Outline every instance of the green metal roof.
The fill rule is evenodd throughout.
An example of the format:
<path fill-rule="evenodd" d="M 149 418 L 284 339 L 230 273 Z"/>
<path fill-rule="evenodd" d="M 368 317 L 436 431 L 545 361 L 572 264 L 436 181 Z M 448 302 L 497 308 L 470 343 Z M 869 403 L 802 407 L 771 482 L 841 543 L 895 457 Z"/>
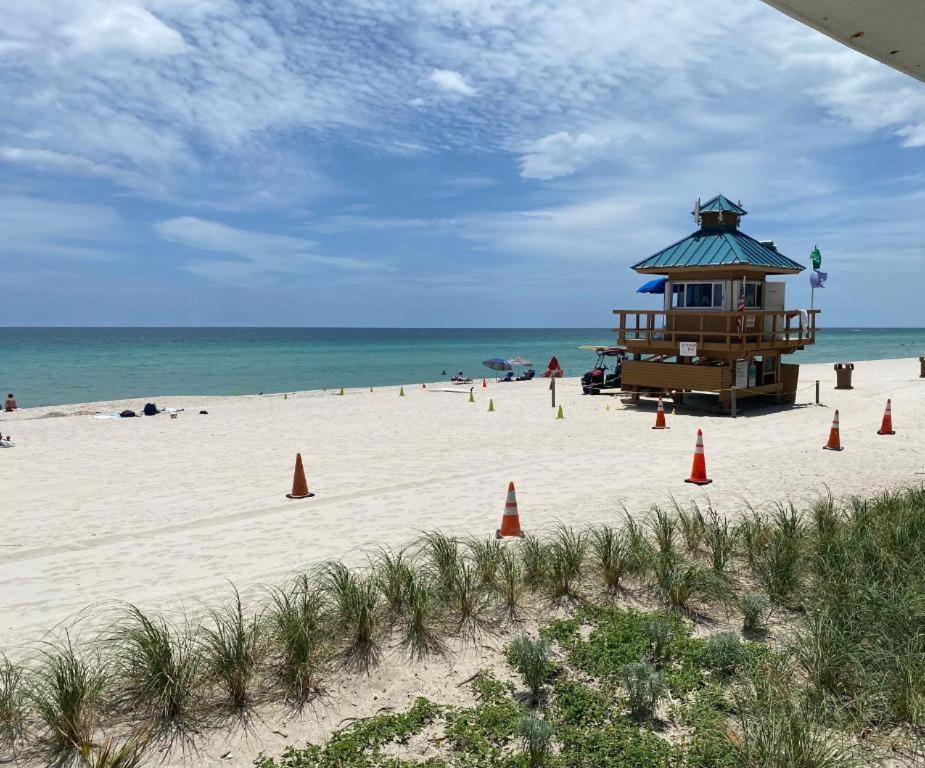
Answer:
<path fill-rule="evenodd" d="M 747 211 L 737 204 L 733 203 L 727 198 L 720 194 L 701 204 L 700 208 L 700 212 L 716 212 L 733 213 L 742 216 L 747 215 Z"/>
<path fill-rule="evenodd" d="M 633 265 L 634 270 L 653 269 L 668 269 L 690 267 L 708 267 L 727 266 L 739 264 L 783 271 L 802 271 L 804 267 L 773 249 L 763 245 L 756 240 L 736 229 L 718 228 L 702 228 L 684 239 Z"/>

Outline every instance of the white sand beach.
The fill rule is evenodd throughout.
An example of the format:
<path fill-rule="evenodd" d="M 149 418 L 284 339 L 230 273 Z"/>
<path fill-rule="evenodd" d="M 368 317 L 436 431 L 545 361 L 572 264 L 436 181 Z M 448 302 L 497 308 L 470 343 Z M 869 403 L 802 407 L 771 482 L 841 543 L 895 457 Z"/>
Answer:
<path fill-rule="evenodd" d="M 582 396 L 574 379 L 558 382 L 566 419 L 555 420 L 547 380 L 476 387 L 474 405 L 465 395 L 434 391 L 409 382 L 401 399 L 396 388 L 359 389 L 266 396 L 153 398 L 159 405 L 186 408 L 178 417 L 95 420 L 89 414 L 131 407 L 139 411 L 145 400 L 33 409 L 0 416 L 0 431 L 11 434 L 16 447 L 0 452 L 0 648 L 14 656 L 93 605 L 85 624 L 121 600 L 150 610 L 182 606 L 189 611 L 229 596 L 231 581 L 247 594 L 326 558 L 361 559 L 364 546 L 405 543 L 421 530 L 435 528 L 487 536 L 498 526 L 509 479 L 516 483 L 523 527 L 532 531 L 561 520 L 578 525 L 617 518 L 623 505 L 636 514 L 673 496 L 707 498 L 723 513 L 734 515 L 743 505 L 804 498 L 830 490 L 836 496 L 925 480 L 925 385 L 916 359 L 858 362 L 852 391 L 835 391 L 831 364 L 802 366 L 798 407 L 749 409 L 737 419 L 679 409 L 665 432 L 653 431 L 654 407 L 626 407 L 617 398 Z M 687 484 L 697 428 L 703 428 L 711 485 L 701 488 Z M 314 499 L 288 501 L 295 451 L 301 450 Z M 835 407 L 841 409 L 842 453 L 823 451 Z M 886 397 L 892 398 L 896 436 L 877 436 Z M 823 408 L 812 405 L 814 379 L 821 379 Z M 497 411 L 486 411 L 491 396 Z"/>
<path fill-rule="evenodd" d="M 653 431 L 654 405 L 626 406 L 618 398 L 582 396 L 574 378 L 558 382 L 566 419 L 556 421 L 546 380 L 475 387 L 476 403 L 442 385 L 407 384 L 403 399 L 395 387 L 276 395 L 215 398 L 148 398 L 163 406 L 184 408 L 177 418 L 95 419 L 90 415 L 130 407 L 139 411 L 144 400 L 33 409 L 0 416 L 0 430 L 17 444 L 0 452 L 2 491 L 0 557 L 0 648 L 13 659 L 29 658 L 43 639 L 58 638 L 65 627 L 77 638 L 109 620 L 124 600 L 154 611 L 191 614 L 230 598 L 232 581 L 247 598 L 327 557 L 362 562 L 364 548 L 407 542 L 420 531 L 437 527 L 459 533 L 490 535 L 499 524 L 508 480 L 516 482 L 522 525 L 534 531 L 562 520 L 576 525 L 618 519 L 624 506 L 636 515 L 669 498 L 709 500 L 721 512 L 734 517 L 744 506 L 791 500 L 798 503 L 818 493 L 866 493 L 925 480 L 925 386 L 915 359 L 857 363 L 852 391 L 836 391 L 831 364 L 802 366 L 797 407 L 751 406 L 738 418 L 680 408 L 665 431 Z M 494 658 L 490 651 L 506 642 L 503 636 L 453 657 L 412 666 L 391 659 L 367 677 L 334 680 L 324 706 L 299 718 L 280 710 L 264 711 L 254 733 L 220 734 L 203 741 L 196 756 L 171 755 L 169 765 L 250 765 L 259 749 L 278 754 L 285 746 L 323 737 L 348 718 L 373 714 L 384 705 L 403 706 L 419 694 L 461 703 L 469 694 L 457 685 Z M 697 428 L 704 430 L 710 485 L 702 488 L 687 483 Z M 302 452 L 314 499 L 288 501 L 295 451 Z M 823 451 L 835 408 L 840 408 L 843 453 Z M 895 436 L 877 436 L 886 397 L 892 397 Z M 812 404 L 816 378 L 821 379 L 823 408 Z"/>

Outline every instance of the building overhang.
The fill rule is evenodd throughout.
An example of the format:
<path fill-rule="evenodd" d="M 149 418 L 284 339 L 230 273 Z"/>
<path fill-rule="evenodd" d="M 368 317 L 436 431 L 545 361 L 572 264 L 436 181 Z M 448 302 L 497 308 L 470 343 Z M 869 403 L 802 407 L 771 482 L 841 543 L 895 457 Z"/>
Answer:
<path fill-rule="evenodd" d="M 916 0 L 763 0 L 769 5 L 847 46 L 925 83 L 925 2 Z"/>
<path fill-rule="evenodd" d="M 726 265 L 707 266 L 701 265 L 670 267 L 661 266 L 647 267 L 634 267 L 634 271 L 640 274 L 662 275 L 672 279 L 702 278 L 707 280 L 714 279 L 732 279 L 746 275 L 786 275 L 799 274 L 802 269 L 788 269 L 742 264 L 728 264 Z"/>

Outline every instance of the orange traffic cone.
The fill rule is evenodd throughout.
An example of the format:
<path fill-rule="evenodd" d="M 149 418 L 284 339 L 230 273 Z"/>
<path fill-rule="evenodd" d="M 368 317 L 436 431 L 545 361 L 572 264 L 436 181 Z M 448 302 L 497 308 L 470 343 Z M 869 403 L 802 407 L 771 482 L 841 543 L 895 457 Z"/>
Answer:
<path fill-rule="evenodd" d="M 703 442 L 702 430 L 698 428 L 696 444 L 691 473 L 691 477 L 684 482 L 700 485 L 710 484 L 712 480 L 707 478 L 706 471 L 705 458 Z"/>
<path fill-rule="evenodd" d="M 502 521 L 501 528 L 496 530 L 496 538 L 509 537 L 524 537 L 525 534 L 521 531 L 514 483 L 510 481 L 508 489 Z"/>
<path fill-rule="evenodd" d="M 663 401 L 659 396 L 656 420 L 655 424 L 651 429 L 666 429 L 666 425 Z"/>
<path fill-rule="evenodd" d="M 482 386 L 483 388 L 487 388 L 487 381 L 484 377 Z"/>
<path fill-rule="evenodd" d="M 891 400 L 888 399 L 883 417 L 882 424 L 877 434 L 882 435 L 894 435 L 895 433 L 892 426 L 891 409 Z"/>
<path fill-rule="evenodd" d="M 287 498 L 294 499 L 301 499 L 314 496 L 315 494 L 309 491 L 300 453 L 297 453 L 296 458 L 292 489 L 291 493 L 287 494 Z"/>
<path fill-rule="evenodd" d="M 823 448 L 827 450 L 840 451 L 843 449 L 840 443 L 839 418 L 839 411 L 835 410 L 833 421 L 828 442 Z"/>

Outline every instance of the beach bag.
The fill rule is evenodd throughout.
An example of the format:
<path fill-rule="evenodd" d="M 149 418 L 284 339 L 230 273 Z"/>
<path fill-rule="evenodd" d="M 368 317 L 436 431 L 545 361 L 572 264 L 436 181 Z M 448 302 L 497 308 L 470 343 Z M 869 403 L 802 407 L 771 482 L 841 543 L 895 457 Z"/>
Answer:
<path fill-rule="evenodd" d="M 156 405 L 152 403 L 146 403 L 143 410 L 144 415 L 148 416 L 155 415 L 158 413 Z"/>
<path fill-rule="evenodd" d="M 119 413 L 120 417 L 124 418 L 135 417 L 136 415 L 134 411 L 130 410 L 125 410 Z"/>

